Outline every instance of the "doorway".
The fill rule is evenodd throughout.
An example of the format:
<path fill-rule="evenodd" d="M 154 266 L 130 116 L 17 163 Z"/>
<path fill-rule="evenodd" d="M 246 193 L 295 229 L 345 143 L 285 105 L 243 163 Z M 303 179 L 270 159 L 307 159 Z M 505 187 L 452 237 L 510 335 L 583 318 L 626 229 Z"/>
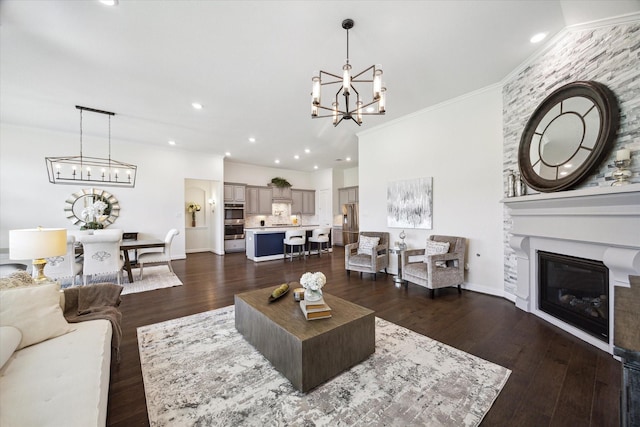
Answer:
<path fill-rule="evenodd" d="M 221 181 L 215 181 L 191 179 L 185 179 L 184 193 L 185 201 L 185 216 L 184 220 L 185 234 L 185 253 L 212 252 L 220 255 L 224 255 L 223 242 L 223 232 L 222 225 L 223 221 L 222 196 L 223 187 Z M 195 205 L 195 208 L 189 209 L 189 205 Z"/>

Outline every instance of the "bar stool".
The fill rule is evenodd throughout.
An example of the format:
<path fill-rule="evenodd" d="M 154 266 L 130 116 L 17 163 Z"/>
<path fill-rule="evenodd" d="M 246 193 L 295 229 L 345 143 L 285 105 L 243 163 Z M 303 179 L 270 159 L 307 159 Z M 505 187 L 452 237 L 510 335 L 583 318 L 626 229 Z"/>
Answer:
<path fill-rule="evenodd" d="M 312 253 L 313 244 L 317 244 L 317 253 L 320 258 L 322 252 L 324 248 L 324 244 L 329 242 L 329 238 L 330 228 L 320 228 L 312 230 L 312 236 L 308 238 L 309 254 L 310 257 Z"/>
<path fill-rule="evenodd" d="M 288 256 L 292 262 L 294 256 L 293 251 L 295 247 L 298 247 L 298 257 L 304 257 L 304 253 L 306 241 L 306 230 L 289 230 L 285 232 L 285 238 L 283 241 L 283 246 L 284 258 L 285 261 Z M 287 246 L 291 248 L 291 253 L 287 250 Z"/>

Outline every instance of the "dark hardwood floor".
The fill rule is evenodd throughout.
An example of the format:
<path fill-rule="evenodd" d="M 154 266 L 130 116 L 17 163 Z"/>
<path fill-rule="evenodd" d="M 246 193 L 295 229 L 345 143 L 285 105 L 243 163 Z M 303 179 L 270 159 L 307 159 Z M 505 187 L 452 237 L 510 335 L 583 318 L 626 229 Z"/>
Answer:
<path fill-rule="evenodd" d="M 507 383 L 483 421 L 482 426 L 619 426 L 620 364 L 608 354 L 535 317 L 516 308 L 513 303 L 501 298 L 465 291 L 460 296 L 454 288 L 440 290 L 432 301 L 428 296 L 427 290 L 419 286 L 396 287 L 390 275 L 379 274 L 375 282 L 371 275 L 345 274 L 343 248 L 334 248 L 333 254 L 290 262 L 276 261 L 253 263 L 242 254 L 219 256 L 209 253 L 190 254 L 186 259 L 171 263 L 185 286 L 122 296 L 123 330 L 120 364 L 112 362 L 108 409 L 108 426 L 148 426 L 148 422 L 136 335 L 137 327 L 231 305 L 235 293 L 258 288 L 276 286 L 285 281 L 297 281 L 305 271 L 321 271 L 328 277 L 325 291 L 376 311 L 377 316 L 513 370 Z"/>

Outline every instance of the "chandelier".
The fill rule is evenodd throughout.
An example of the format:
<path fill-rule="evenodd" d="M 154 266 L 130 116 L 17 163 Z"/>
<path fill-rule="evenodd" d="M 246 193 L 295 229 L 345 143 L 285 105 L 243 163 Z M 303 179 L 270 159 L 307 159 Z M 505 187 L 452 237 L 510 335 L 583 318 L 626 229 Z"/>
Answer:
<path fill-rule="evenodd" d="M 49 180 L 52 184 L 94 184 L 98 183 L 105 186 L 135 187 L 137 165 L 117 161 L 111 158 L 111 118 L 115 113 L 76 105 L 76 109 L 80 110 L 80 156 L 50 157 L 45 158 Z M 108 147 L 108 157 L 104 158 L 83 156 L 83 134 L 82 119 L 84 111 L 108 115 L 109 122 Z"/>
<path fill-rule="evenodd" d="M 356 74 L 351 73 L 352 67 L 349 61 L 349 29 L 353 28 L 355 22 L 351 19 L 344 19 L 341 26 L 347 31 L 347 59 L 341 76 L 321 70 L 318 74 L 312 77 L 312 118 L 332 117 L 334 127 L 344 120 L 354 120 L 360 127 L 363 115 L 385 115 L 385 95 L 386 89 L 382 81 L 383 72 L 380 65 L 373 65 Z M 324 86 L 337 87 L 332 85 L 337 85 L 338 87 L 332 100 L 331 107 L 322 105 L 321 91 Z M 371 100 L 363 101 L 357 87 L 370 83 L 372 86 L 371 90 L 372 96 Z M 319 110 L 325 110 L 331 113 L 319 115 Z M 344 99 L 340 103 L 340 94 Z"/>

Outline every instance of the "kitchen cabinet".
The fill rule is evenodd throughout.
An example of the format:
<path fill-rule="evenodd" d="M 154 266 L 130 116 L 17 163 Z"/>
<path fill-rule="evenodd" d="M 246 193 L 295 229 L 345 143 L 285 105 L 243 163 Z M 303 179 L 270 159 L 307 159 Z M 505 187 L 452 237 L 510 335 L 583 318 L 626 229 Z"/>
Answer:
<path fill-rule="evenodd" d="M 246 191 L 246 186 L 239 184 L 230 184 L 224 183 L 224 203 L 245 203 L 246 197 L 245 193 Z"/>
<path fill-rule="evenodd" d="M 272 196 L 273 202 L 279 202 L 286 201 L 290 202 L 292 199 L 292 191 L 291 187 L 280 187 L 272 186 L 271 188 L 272 192 Z"/>
<path fill-rule="evenodd" d="M 285 237 L 285 232 L 277 232 L 270 234 L 255 234 L 255 257 L 261 257 L 273 255 L 283 255 L 283 241 Z"/>
<path fill-rule="evenodd" d="M 315 206 L 315 190 L 292 190 L 291 194 L 292 196 L 292 202 L 291 213 L 295 214 L 299 213 L 307 215 L 315 215 L 316 211 Z"/>
<path fill-rule="evenodd" d="M 354 186 L 355 187 L 347 187 L 338 189 L 339 195 L 339 209 L 341 209 L 342 205 L 349 203 L 357 203 L 359 198 L 359 194 L 358 187 Z"/>
<path fill-rule="evenodd" d="M 246 186 L 246 203 L 245 210 L 246 214 L 259 215 L 272 215 L 272 190 L 268 187 L 262 187 Z"/>

